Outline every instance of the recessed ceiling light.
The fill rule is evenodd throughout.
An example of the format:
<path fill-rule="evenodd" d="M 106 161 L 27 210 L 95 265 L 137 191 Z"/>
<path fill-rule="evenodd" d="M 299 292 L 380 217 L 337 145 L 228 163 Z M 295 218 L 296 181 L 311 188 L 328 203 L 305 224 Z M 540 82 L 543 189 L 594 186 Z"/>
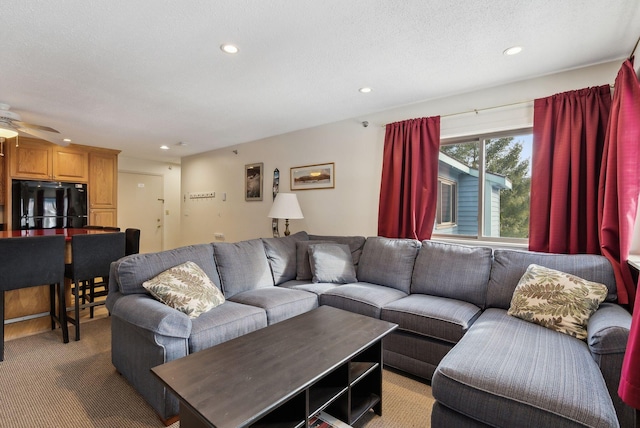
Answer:
<path fill-rule="evenodd" d="M 222 44 L 220 47 L 221 50 L 226 53 L 231 54 L 235 54 L 239 52 L 239 51 L 238 47 L 232 44 Z"/>
<path fill-rule="evenodd" d="M 518 54 L 522 51 L 522 47 L 520 46 L 513 46 L 503 51 L 504 56 L 505 55 L 509 55 L 509 56 Z"/>
<path fill-rule="evenodd" d="M 64 138 L 63 141 L 66 142 L 71 142 L 72 140 L 68 138 Z"/>
<path fill-rule="evenodd" d="M 363 87 L 359 89 L 359 92 L 364 93 L 368 93 L 372 92 L 372 88 L 368 87 Z"/>
<path fill-rule="evenodd" d="M 169 147 L 165 145 L 163 145 L 159 147 L 161 148 L 159 149 L 165 150 L 169 150 Z"/>

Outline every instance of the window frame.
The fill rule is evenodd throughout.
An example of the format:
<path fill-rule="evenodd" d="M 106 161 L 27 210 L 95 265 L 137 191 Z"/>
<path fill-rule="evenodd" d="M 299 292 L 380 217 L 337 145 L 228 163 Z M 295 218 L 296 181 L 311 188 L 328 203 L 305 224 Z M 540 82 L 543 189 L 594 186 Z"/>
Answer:
<path fill-rule="evenodd" d="M 449 228 L 457 226 L 457 210 L 458 204 L 457 200 L 458 196 L 458 184 L 453 180 L 443 177 L 438 176 L 438 194 L 436 211 L 436 229 L 440 229 Z M 450 186 L 450 207 L 451 221 L 447 222 L 442 222 L 442 195 L 443 185 Z"/>
<path fill-rule="evenodd" d="M 478 143 L 479 147 L 478 190 L 478 231 L 477 235 L 457 235 L 437 233 L 438 228 L 442 229 L 446 226 L 438 227 L 436 215 L 434 231 L 432 235 L 435 239 L 446 241 L 460 241 L 516 244 L 528 247 L 529 239 L 525 238 L 499 237 L 485 236 L 485 186 L 486 176 L 485 165 L 486 145 L 488 140 L 505 137 L 513 137 L 525 134 L 533 134 L 533 127 L 525 127 L 492 132 L 485 132 L 478 134 L 472 134 L 464 136 L 459 136 L 441 139 L 440 146 L 468 143 Z M 440 176 L 438 176 L 438 193 L 440 190 Z"/>

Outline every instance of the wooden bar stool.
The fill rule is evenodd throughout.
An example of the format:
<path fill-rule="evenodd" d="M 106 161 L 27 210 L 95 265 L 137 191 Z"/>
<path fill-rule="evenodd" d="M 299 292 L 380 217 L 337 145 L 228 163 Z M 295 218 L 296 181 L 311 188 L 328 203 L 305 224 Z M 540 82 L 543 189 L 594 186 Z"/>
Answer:
<path fill-rule="evenodd" d="M 66 318 L 66 307 L 64 287 L 64 275 L 65 237 L 61 235 L 48 236 L 4 238 L 0 240 L 0 320 L 2 320 L 2 327 L 0 337 L 0 361 L 4 360 L 4 291 L 43 285 L 50 285 L 50 313 L 53 331 L 57 322 L 61 327 L 64 343 L 68 343 L 69 339 Z M 55 300 L 56 293 L 58 297 L 58 312 L 56 315 Z"/>
<path fill-rule="evenodd" d="M 104 300 L 96 301 L 96 297 L 105 296 L 108 290 L 108 281 L 110 266 L 112 262 L 117 260 L 125 255 L 125 232 L 119 232 L 97 234 L 73 235 L 71 243 L 72 263 L 66 265 L 64 275 L 72 280 L 74 300 L 74 316 L 67 315 L 67 320 L 75 326 L 75 340 L 80 340 L 80 309 L 90 308 L 90 317 L 93 317 L 93 308 L 98 305 L 105 305 Z M 104 291 L 96 292 L 96 287 L 104 287 Z M 96 281 L 97 277 L 101 280 Z"/>

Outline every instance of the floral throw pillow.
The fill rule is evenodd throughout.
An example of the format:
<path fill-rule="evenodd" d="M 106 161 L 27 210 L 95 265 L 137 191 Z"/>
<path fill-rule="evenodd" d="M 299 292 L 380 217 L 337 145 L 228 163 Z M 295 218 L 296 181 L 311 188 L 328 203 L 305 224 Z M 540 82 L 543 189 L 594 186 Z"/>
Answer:
<path fill-rule="evenodd" d="M 223 303 L 225 298 L 221 291 L 217 288 L 202 269 L 195 263 L 190 261 L 169 269 L 142 284 L 156 299 L 165 304 L 186 314 L 191 318 L 196 318 L 201 314 Z"/>
<path fill-rule="evenodd" d="M 508 314 L 572 336 L 582 340 L 587 338 L 587 323 L 590 317 L 598 308 L 607 296 L 608 290 L 605 285 L 585 280 L 574 275 L 537 265 L 531 264 L 517 285 L 512 298 Z"/>

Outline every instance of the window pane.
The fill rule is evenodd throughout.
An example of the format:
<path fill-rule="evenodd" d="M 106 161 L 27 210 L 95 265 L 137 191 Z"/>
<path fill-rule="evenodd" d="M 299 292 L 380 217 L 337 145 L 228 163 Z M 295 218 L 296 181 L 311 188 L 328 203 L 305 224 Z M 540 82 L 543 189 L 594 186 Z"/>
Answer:
<path fill-rule="evenodd" d="M 479 142 L 469 142 L 450 145 L 442 145 L 440 149 L 438 177 L 451 185 L 441 186 L 439 208 L 442 208 L 443 196 L 448 191 L 449 208 L 446 214 L 440 210 L 443 224 L 436 224 L 435 234 L 478 236 L 478 182 Z M 445 215 L 449 216 L 449 225 L 444 222 Z"/>
<path fill-rule="evenodd" d="M 451 193 L 452 185 L 442 182 L 441 206 L 442 218 L 441 223 L 453 223 L 452 210 L 452 191 Z"/>
<path fill-rule="evenodd" d="M 529 226 L 529 205 L 531 169 L 532 134 L 528 134 L 510 137 L 487 139 L 485 149 L 485 159 L 486 171 L 485 176 L 484 219 L 484 234 L 489 237 L 528 238 Z"/>

